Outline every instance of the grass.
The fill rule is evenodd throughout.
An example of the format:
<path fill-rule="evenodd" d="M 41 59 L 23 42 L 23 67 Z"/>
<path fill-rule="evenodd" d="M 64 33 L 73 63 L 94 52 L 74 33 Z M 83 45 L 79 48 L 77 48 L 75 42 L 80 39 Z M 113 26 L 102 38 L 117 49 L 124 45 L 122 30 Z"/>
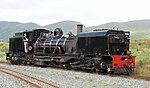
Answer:
<path fill-rule="evenodd" d="M 135 40 L 131 41 L 130 45 L 130 49 L 135 56 L 136 54 L 136 66 L 135 73 L 136 75 L 145 76 L 150 76 L 150 39 L 144 39 L 142 40 Z"/>
<path fill-rule="evenodd" d="M 79 76 L 75 76 L 75 79 L 80 79 L 80 77 Z"/>
<path fill-rule="evenodd" d="M 89 76 L 88 79 L 89 82 L 92 82 L 93 80 L 92 76 Z"/>
<path fill-rule="evenodd" d="M 132 54 L 136 56 L 136 65 L 135 74 L 137 75 L 146 76 L 150 76 L 150 39 L 144 39 L 146 40 L 142 39 L 144 40 L 132 40 L 130 44 L 130 49 L 132 52 Z M 8 43 L 6 42 L 0 41 L 0 61 L 6 61 L 5 58 L 5 54 L 8 50 Z M 78 78 L 79 77 L 75 78 L 78 79 Z"/>
<path fill-rule="evenodd" d="M 0 41 L 0 61 L 6 61 L 5 57 L 6 55 L 5 54 L 8 50 L 8 43 L 6 42 Z"/>

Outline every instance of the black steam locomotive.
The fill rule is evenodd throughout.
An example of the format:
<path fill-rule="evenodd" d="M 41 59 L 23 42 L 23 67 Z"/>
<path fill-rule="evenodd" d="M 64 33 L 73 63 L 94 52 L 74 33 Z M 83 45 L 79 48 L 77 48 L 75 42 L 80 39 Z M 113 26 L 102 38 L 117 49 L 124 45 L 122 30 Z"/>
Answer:
<path fill-rule="evenodd" d="M 79 69 L 94 71 L 104 72 L 111 73 L 125 73 L 129 74 L 133 72 L 134 71 L 135 63 L 135 56 L 131 55 L 129 50 L 130 38 L 130 32 L 126 32 L 121 30 L 109 30 L 107 29 L 95 30 L 92 32 L 82 32 L 83 28 L 83 25 L 79 24 L 78 26 L 77 24 L 77 34 L 76 36 L 69 32 L 67 36 L 63 36 L 63 31 L 59 28 L 55 28 L 54 32 L 43 29 L 37 29 L 30 31 L 26 31 L 18 33 L 15 33 L 15 35 L 9 39 L 9 51 L 6 55 L 6 59 L 12 64 L 28 64 L 32 65 L 49 66 L 66 68 Z"/>

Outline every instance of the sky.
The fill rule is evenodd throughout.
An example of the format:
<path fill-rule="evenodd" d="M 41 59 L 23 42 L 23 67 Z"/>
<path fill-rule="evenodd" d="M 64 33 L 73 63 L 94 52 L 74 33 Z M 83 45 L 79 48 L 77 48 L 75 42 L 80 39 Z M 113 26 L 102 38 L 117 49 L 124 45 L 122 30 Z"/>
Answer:
<path fill-rule="evenodd" d="M 150 6 L 150 0 L 0 0 L 0 21 L 12 21 L 26 23 L 32 22 L 36 23 L 40 25 L 46 25 L 57 22 L 61 21 L 70 20 L 74 21 L 78 21 L 85 25 L 86 26 L 94 26 L 106 23 L 113 22 L 124 22 L 133 20 L 150 19 L 150 10 L 149 12 Z"/>

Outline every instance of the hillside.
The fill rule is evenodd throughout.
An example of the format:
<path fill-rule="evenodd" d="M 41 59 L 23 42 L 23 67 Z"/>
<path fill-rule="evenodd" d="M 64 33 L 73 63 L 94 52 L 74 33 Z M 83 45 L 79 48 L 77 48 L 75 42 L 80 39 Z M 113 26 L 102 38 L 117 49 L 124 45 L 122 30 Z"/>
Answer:
<path fill-rule="evenodd" d="M 14 33 L 26 30 L 29 30 L 37 28 L 45 28 L 49 30 L 54 30 L 55 28 L 59 28 L 63 29 L 64 33 L 65 34 L 69 32 L 77 33 L 76 32 L 76 25 L 79 24 L 80 24 L 80 22 L 74 21 L 70 21 L 66 20 L 68 21 L 63 21 L 51 24 L 45 26 L 41 26 L 37 24 L 33 23 L 24 23 L 14 22 L 0 21 L 0 40 L 8 41 L 8 38 L 12 36 L 13 36 Z M 112 29 L 113 27 L 118 28 L 121 30 L 127 30 L 131 32 L 131 38 L 134 39 L 139 39 L 150 38 L 150 20 L 134 20 L 136 21 L 122 22 L 113 22 L 100 25 L 96 26 L 89 27 L 85 27 L 84 31 L 92 31 L 94 29 L 98 29 L 105 28 Z"/>
<path fill-rule="evenodd" d="M 66 33 L 71 32 L 76 33 L 76 25 L 78 24 L 82 24 L 80 22 L 74 21 L 62 21 L 60 22 L 59 22 L 51 24 L 50 24 L 43 27 L 49 29 L 54 30 L 56 28 L 61 28 L 64 32 L 65 35 Z"/>
<path fill-rule="evenodd" d="M 133 39 L 137 39 L 150 38 L 150 20 L 134 20 L 136 21 L 121 22 L 113 22 L 100 25 L 97 26 L 87 27 L 86 30 L 90 30 L 97 29 L 105 28 L 112 29 L 113 27 L 117 28 L 121 30 L 126 30 L 131 32 L 131 36 Z"/>
<path fill-rule="evenodd" d="M 0 24 L 0 32 L 1 30 L 0 35 L 0 40 L 8 40 L 9 37 L 13 36 L 14 33 L 26 30 L 30 30 L 36 28 L 40 28 L 41 26 L 34 23 L 26 23 L 12 22 L 1 21 Z"/>
<path fill-rule="evenodd" d="M 25 23 L 13 22 L 1 21 L 0 24 L 0 32 L 1 30 L 0 35 L 0 40 L 8 41 L 8 37 L 9 38 L 15 34 L 13 33 L 20 32 L 26 30 L 31 30 L 37 28 L 45 28 L 49 30 L 54 30 L 55 28 L 59 28 L 63 29 L 65 33 L 69 32 L 70 31 L 74 33 L 75 33 L 76 25 L 80 23 L 81 22 L 71 21 L 64 21 L 52 24 L 47 25 L 45 26 L 41 26 L 37 24 L 33 23 Z"/>

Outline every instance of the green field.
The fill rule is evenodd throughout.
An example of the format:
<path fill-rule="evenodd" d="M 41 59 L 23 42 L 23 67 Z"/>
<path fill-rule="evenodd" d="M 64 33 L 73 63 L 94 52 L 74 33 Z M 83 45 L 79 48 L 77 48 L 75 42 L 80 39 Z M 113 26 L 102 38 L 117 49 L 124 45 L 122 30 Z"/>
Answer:
<path fill-rule="evenodd" d="M 132 40 L 130 45 L 130 49 L 132 52 L 132 54 L 136 56 L 136 65 L 135 74 L 138 75 L 150 76 L 150 38 L 149 40 L 147 39 L 143 40 Z M 1 41 L 0 44 L 0 60 L 2 61 L 6 61 L 5 58 L 5 52 L 9 51 L 8 50 L 8 43 L 4 42 Z"/>
<path fill-rule="evenodd" d="M 135 72 L 136 70 L 135 74 L 138 75 L 150 76 L 150 39 L 146 39 L 144 40 L 137 40 L 131 41 L 131 44 L 130 49 L 132 52 L 132 54 L 136 55 L 136 68 Z"/>

